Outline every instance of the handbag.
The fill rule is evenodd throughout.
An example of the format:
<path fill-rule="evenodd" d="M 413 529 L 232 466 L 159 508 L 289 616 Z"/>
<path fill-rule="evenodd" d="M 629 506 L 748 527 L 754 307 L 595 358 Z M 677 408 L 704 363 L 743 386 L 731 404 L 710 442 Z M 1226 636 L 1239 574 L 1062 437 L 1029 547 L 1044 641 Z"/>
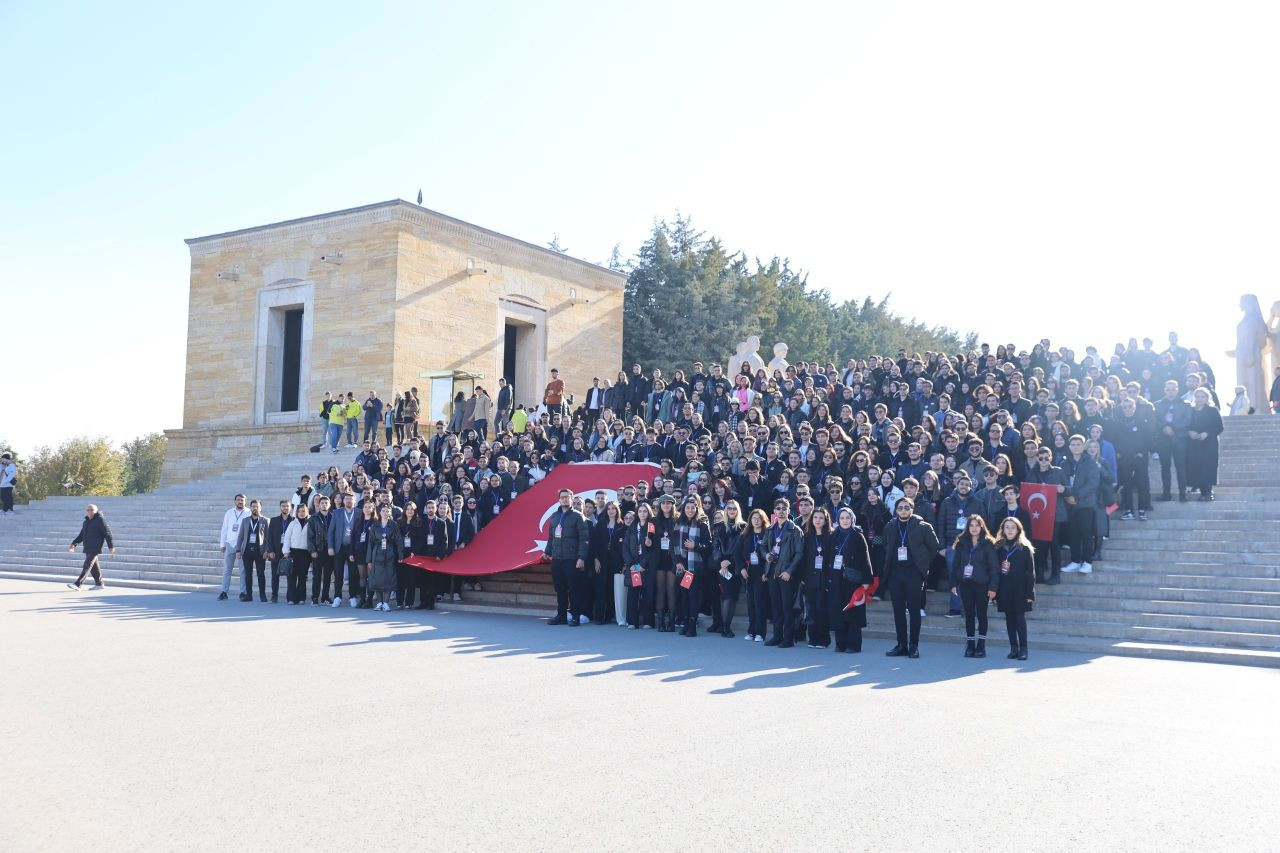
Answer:
<path fill-rule="evenodd" d="M 292 559 L 288 557 L 283 557 L 278 564 L 278 574 L 289 575 L 292 573 L 293 567 L 293 563 Z"/>

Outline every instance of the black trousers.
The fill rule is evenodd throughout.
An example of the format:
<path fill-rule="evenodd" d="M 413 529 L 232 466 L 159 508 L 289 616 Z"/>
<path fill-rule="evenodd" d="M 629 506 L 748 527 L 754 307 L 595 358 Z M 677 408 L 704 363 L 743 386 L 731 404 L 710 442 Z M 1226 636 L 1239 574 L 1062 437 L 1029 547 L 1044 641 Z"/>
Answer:
<path fill-rule="evenodd" d="M 553 583 L 557 598 L 557 619 L 566 618 L 572 604 L 571 598 L 574 579 L 576 559 L 569 558 L 553 560 L 551 564 L 551 571 Z"/>
<path fill-rule="evenodd" d="M 349 591 L 349 596 L 359 598 L 363 592 L 357 563 L 353 559 L 354 553 L 351 546 L 345 545 L 338 549 L 333 559 L 333 576 L 335 597 L 342 598 L 344 571 L 347 576 L 347 583 Z M 325 586 L 327 598 L 327 582 Z"/>
<path fill-rule="evenodd" d="M 978 639 L 986 640 L 988 628 L 988 598 L 986 585 L 961 579 L 959 586 L 959 591 L 962 602 L 964 616 L 966 636 L 969 640 Z"/>
<path fill-rule="evenodd" d="M 311 562 L 310 553 L 304 550 L 294 549 L 290 554 L 292 565 L 289 573 L 286 600 L 292 602 L 302 602 L 306 596 L 306 581 Z"/>
<path fill-rule="evenodd" d="M 1025 613 L 1020 611 L 1016 613 L 1006 612 L 1005 617 L 1010 646 L 1017 649 L 1027 649 L 1027 623 Z"/>
<path fill-rule="evenodd" d="M 424 573 L 420 568 L 401 562 L 397 566 L 397 578 L 396 599 L 399 606 L 407 607 L 413 606 L 415 594 L 418 587 L 418 574 Z"/>
<path fill-rule="evenodd" d="M 14 487 L 0 487 L 0 511 L 6 512 L 12 512 L 14 508 Z"/>
<path fill-rule="evenodd" d="M 265 600 L 266 594 L 266 577 L 264 556 L 260 549 L 253 548 L 242 551 L 242 588 L 251 597 L 253 592 L 253 579 L 254 569 L 256 569 L 260 597 Z"/>
<path fill-rule="evenodd" d="M 797 590 L 797 583 L 795 579 L 785 581 L 780 578 L 775 578 L 769 581 L 769 592 L 773 625 L 772 639 L 787 643 L 793 642 L 794 624 L 794 613 Z"/>
<path fill-rule="evenodd" d="M 330 588 L 333 569 L 333 558 L 328 556 L 327 551 L 321 549 L 312 560 L 311 569 L 312 574 L 311 597 L 313 601 L 321 600 L 328 601 L 330 597 Z"/>
<path fill-rule="evenodd" d="M 99 560 L 100 552 L 92 552 L 92 553 L 85 551 L 84 560 L 82 570 L 76 582 L 77 587 L 82 584 L 86 576 L 91 573 L 96 585 L 101 583 L 100 564 Z"/>
<path fill-rule="evenodd" d="M 1095 511 L 1093 507 L 1071 506 L 1069 513 L 1069 545 L 1071 561 L 1077 563 L 1089 562 L 1093 557 L 1095 546 Z"/>
<path fill-rule="evenodd" d="M 434 609 L 435 596 L 439 587 L 439 575 L 432 571 L 420 570 L 416 579 L 419 598 L 419 609 Z"/>
<path fill-rule="evenodd" d="M 570 597 L 574 615 L 580 617 L 584 616 L 591 617 L 594 587 L 593 583 L 594 575 L 594 568 L 579 570 L 574 567 L 572 576 Z"/>
<path fill-rule="evenodd" d="M 608 622 L 612 617 L 613 585 L 614 575 L 607 566 L 603 566 L 598 573 L 593 573 L 591 577 L 592 600 L 591 617 L 592 621 L 596 623 Z"/>
<path fill-rule="evenodd" d="M 918 647 L 921 624 L 920 612 L 924 605 L 924 590 L 925 580 L 914 566 L 898 564 L 891 573 L 889 579 L 889 590 L 894 616 L 897 644 L 905 648 Z"/>
<path fill-rule="evenodd" d="M 644 584 L 640 587 L 630 586 L 630 575 L 628 571 L 627 576 L 627 623 L 632 626 L 639 627 L 652 621 L 654 616 L 653 604 L 654 600 L 653 576 L 651 572 L 644 572 Z"/>
<path fill-rule="evenodd" d="M 862 622 L 865 618 L 865 605 L 845 611 L 846 607 L 855 591 L 860 585 L 847 580 L 841 575 L 833 586 L 824 592 L 827 623 L 834 634 L 836 648 L 841 651 L 848 649 L 860 652 L 862 648 Z"/>
<path fill-rule="evenodd" d="M 1134 511 L 1136 496 L 1137 510 L 1148 511 L 1152 509 L 1150 491 L 1148 458 L 1146 454 L 1120 456 L 1117 461 L 1119 486 L 1122 490 L 1122 508 L 1126 511 Z"/>
<path fill-rule="evenodd" d="M 813 570 L 803 583 L 805 603 L 805 621 L 809 643 L 826 647 L 830 645 L 830 619 L 829 614 L 830 604 L 829 599 L 838 598 L 838 580 L 831 571 Z"/>
<path fill-rule="evenodd" d="M 1163 496 L 1167 497 L 1171 496 L 1171 475 L 1170 466 L 1175 465 L 1179 495 L 1184 494 L 1186 489 L 1185 476 L 1187 461 L 1187 440 L 1171 440 L 1166 442 L 1161 442 L 1157 448 L 1160 459 L 1162 490 Z"/>

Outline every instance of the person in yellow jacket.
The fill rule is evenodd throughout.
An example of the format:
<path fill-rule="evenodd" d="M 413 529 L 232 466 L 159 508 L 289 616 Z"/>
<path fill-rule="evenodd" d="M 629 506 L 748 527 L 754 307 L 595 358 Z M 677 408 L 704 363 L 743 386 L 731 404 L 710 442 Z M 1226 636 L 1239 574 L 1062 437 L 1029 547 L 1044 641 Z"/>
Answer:
<path fill-rule="evenodd" d="M 528 420 L 528 414 L 521 404 L 511 416 L 511 427 L 513 432 L 517 437 L 524 433 Z"/>
<path fill-rule="evenodd" d="M 347 448 L 355 448 L 359 439 L 359 421 L 362 410 L 361 404 L 355 398 L 353 392 L 348 392 L 346 396 L 346 403 L 344 408 L 347 430 Z"/>
<path fill-rule="evenodd" d="M 343 427 L 346 422 L 346 405 L 340 393 L 330 406 L 328 419 L 329 427 L 329 442 L 333 453 L 337 453 L 342 434 Z"/>

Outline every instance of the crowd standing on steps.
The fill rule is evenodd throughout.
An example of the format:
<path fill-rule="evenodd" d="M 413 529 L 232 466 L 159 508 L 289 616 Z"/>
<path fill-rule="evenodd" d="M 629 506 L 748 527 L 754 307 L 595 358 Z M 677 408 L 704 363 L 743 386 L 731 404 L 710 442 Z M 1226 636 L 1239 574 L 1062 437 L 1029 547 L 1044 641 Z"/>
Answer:
<path fill-rule="evenodd" d="M 302 476 L 297 489 L 266 519 L 259 501 L 237 495 L 218 536 L 225 562 L 220 600 L 228 598 L 232 569 L 240 562 L 240 600 L 268 600 L 295 605 L 423 610 L 481 587 L 474 580 L 418 570 L 402 562 L 408 556 L 444 557 L 467 546 L 514 499 L 562 463 L 647 461 L 660 466 L 653 478 L 593 499 L 561 493 L 546 548 L 558 604 L 550 625 L 608 624 L 694 636 L 704 615 L 710 631 L 729 638 L 739 604 L 746 605 L 746 641 L 787 649 L 797 644 L 860 653 L 869 602 L 889 599 L 896 639 L 889 655 L 916 658 L 927 592 L 949 592 L 948 616 L 964 617 L 966 656 L 985 657 L 990 603 L 1005 615 L 1012 659 L 1027 657 L 1027 621 L 1037 583 L 1058 584 L 1062 573 L 1092 573 L 1113 520 L 1146 520 L 1152 511 L 1148 465 L 1158 457 L 1163 488 L 1157 500 L 1189 499 L 1213 500 L 1221 422 L 1212 369 L 1172 334 L 1164 351 L 1131 340 L 1104 357 L 1091 347 L 1080 357 L 1043 339 L 1027 349 L 1005 344 L 952 355 L 932 353 L 778 365 L 696 363 L 668 373 L 634 364 L 611 381 L 596 376 L 577 407 L 554 369 L 536 409 L 515 403 L 515 388 L 501 379 L 496 404 L 482 387 L 456 393 L 445 418 L 423 428 L 416 388 L 385 404 L 373 390 L 361 404 L 353 394 L 326 393 L 319 412 L 328 449 L 337 450 L 344 426 L 351 446 L 363 411 L 364 441 L 353 465 Z M 1058 495 L 1051 537 L 1034 541 L 1018 496 L 1023 483 L 1047 484 Z"/>

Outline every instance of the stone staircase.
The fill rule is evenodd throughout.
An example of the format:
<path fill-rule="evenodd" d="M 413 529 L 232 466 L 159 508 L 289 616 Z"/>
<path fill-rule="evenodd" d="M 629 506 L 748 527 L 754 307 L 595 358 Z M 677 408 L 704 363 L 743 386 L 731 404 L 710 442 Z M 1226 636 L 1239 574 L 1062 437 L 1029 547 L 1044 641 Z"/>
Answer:
<path fill-rule="evenodd" d="M 1244 663 L 1280 667 L 1280 481 L 1280 418 L 1255 416 L 1229 420 L 1222 441 L 1221 487 L 1214 503 L 1156 503 L 1149 522 L 1113 520 L 1103 558 L 1090 576 L 1064 575 L 1061 586 L 1038 586 L 1036 611 L 1029 617 L 1032 648 L 1053 648 L 1096 653 Z M 81 557 L 65 553 L 89 499 L 99 504 L 112 526 L 121 550 L 105 560 L 108 584 L 207 593 L 219 588 L 222 561 L 214 545 L 222 515 L 237 491 L 262 498 L 267 511 L 295 488 L 298 476 L 335 462 L 344 467 L 352 461 L 354 449 L 337 454 L 295 454 L 241 471 L 223 472 L 147 495 L 124 498 L 53 498 L 22 508 L 12 517 L 0 519 L 0 576 L 66 581 L 78 572 Z M 541 617 L 554 607 L 554 592 L 545 566 L 480 579 L 482 590 L 464 592 L 465 600 L 445 607 Z M 924 638 L 962 643 L 961 621 L 944 619 L 946 596 L 930 593 Z M 891 637 L 893 623 L 886 603 L 871 604 L 869 637 Z M 995 650 L 1004 648 L 1004 620 L 992 610 L 990 633 Z M 1159 467 L 1152 463 L 1153 494 L 1159 494 Z M 745 603 L 739 606 L 739 619 L 745 618 Z"/>

